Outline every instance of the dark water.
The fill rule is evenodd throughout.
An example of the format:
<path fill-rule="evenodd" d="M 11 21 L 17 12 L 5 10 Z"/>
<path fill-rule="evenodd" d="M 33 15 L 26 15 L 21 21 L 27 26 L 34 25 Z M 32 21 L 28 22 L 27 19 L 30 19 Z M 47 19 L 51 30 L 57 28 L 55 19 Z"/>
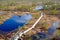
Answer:
<path fill-rule="evenodd" d="M 13 30 L 18 29 L 19 25 L 21 27 L 25 25 L 27 22 L 27 21 L 31 19 L 33 17 L 29 14 L 26 14 L 20 17 L 16 15 L 15 15 L 8 19 L 1 25 L 0 26 L 0 31 L 4 32 L 8 32 Z"/>
<path fill-rule="evenodd" d="M 48 29 L 48 34 L 52 34 L 51 35 L 55 32 L 57 27 L 59 26 L 59 21 L 55 21 L 52 26 Z"/>
<path fill-rule="evenodd" d="M 46 38 L 46 34 L 44 33 L 36 33 L 38 34 L 40 38 Z"/>
<path fill-rule="evenodd" d="M 43 6 L 36 6 L 34 10 L 42 10 L 43 8 Z"/>
<path fill-rule="evenodd" d="M 47 33 L 43 33 L 43 32 L 36 33 L 36 35 L 38 35 L 36 36 L 32 35 L 32 39 L 35 40 L 37 40 L 37 37 L 38 36 L 39 37 L 38 40 L 47 38 L 50 37 L 47 35 L 51 35 L 52 37 L 53 33 L 57 30 L 56 29 L 59 25 L 59 21 L 55 21 L 50 28 L 49 28 Z"/>
<path fill-rule="evenodd" d="M 33 40 L 37 40 L 37 37 L 33 35 L 32 37 L 31 35 L 32 39 Z"/>

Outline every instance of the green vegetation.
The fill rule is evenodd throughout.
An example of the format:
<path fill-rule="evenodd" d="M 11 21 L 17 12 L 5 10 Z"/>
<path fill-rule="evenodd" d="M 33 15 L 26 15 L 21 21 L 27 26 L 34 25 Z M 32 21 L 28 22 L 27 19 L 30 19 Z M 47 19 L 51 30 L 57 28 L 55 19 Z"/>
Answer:
<path fill-rule="evenodd" d="M 0 18 L 1 20 L 1 15 Z"/>
<path fill-rule="evenodd" d="M 13 2 L 9 3 L 6 5 L 2 5 L 1 3 L 0 8 L 0 10 L 4 11 L 2 10 L 9 11 L 15 10 L 18 11 L 26 11 L 31 12 L 32 10 L 32 6 L 30 5 L 15 5 L 15 3 Z"/>
<path fill-rule="evenodd" d="M 36 19 L 39 19 L 37 18 L 41 15 L 40 14 L 36 12 L 37 13 L 31 15 Z"/>
<path fill-rule="evenodd" d="M 7 5 L 10 6 L 15 6 L 16 4 L 16 2 L 7 2 Z"/>
<path fill-rule="evenodd" d="M 57 14 L 56 11 L 56 9 L 55 9 L 51 10 L 51 11 L 53 15 Z"/>
<path fill-rule="evenodd" d="M 57 30 L 55 34 L 60 35 L 60 30 Z"/>
<path fill-rule="evenodd" d="M 47 28 L 50 26 L 46 23 L 43 23 L 42 26 L 42 30 L 47 31 Z"/>
<path fill-rule="evenodd" d="M 16 10 L 25 11 L 30 11 L 31 9 L 30 10 L 31 6 L 29 5 L 19 5 L 21 6 L 16 6 Z"/>
<path fill-rule="evenodd" d="M 43 26 L 44 27 L 48 27 L 47 23 L 43 23 L 42 27 Z"/>
<path fill-rule="evenodd" d="M 51 1 L 47 1 L 43 3 L 45 4 L 43 5 L 51 5 L 55 4 Z"/>
<path fill-rule="evenodd" d="M 33 8 L 38 5 L 36 1 L 35 3 L 35 0 L 31 0 L 33 1 L 32 4 L 33 5 L 22 5 L 18 4 L 18 6 L 16 0 L 11 2 L 10 0 L 10 2 L 6 0 L 7 5 L 6 3 L 4 6 L 1 2 L 0 5 L 0 10 L 13 11 L 11 10 L 22 11 L 35 12 L 40 12 L 38 11 L 33 11 Z M 56 12 L 55 8 L 60 8 L 60 5 L 59 4 L 55 6 L 55 4 L 54 6 L 55 2 L 49 1 L 44 1 L 46 2 L 42 1 L 44 6 L 44 10 L 48 9 L 52 9 L 51 13 L 52 11 L 52 14 L 56 14 Z M 47 6 L 46 7 L 46 5 L 47 5 Z M 13 9 L 13 7 L 14 7 L 14 8 Z"/>
<path fill-rule="evenodd" d="M 44 6 L 44 11 L 46 14 L 50 14 L 55 15 L 57 14 L 57 9 L 59 9 L 60 7 L 59 3 L 60 5 L 60 3 L 50 1 L 46 1 L 48 2 L 45 2 L 43 8 Z"/>
<path fill-rule="evenodd" d="M 41 15 L 39 13 L 40 10 L 33 10 L 35 6 L 37 6 L 41 4 L 38 4 L 38 2 L 41 2 L 42 1 L 43 3 L 41 5 L 43 5 L 44 9 L 43 11 L 44 11 L 44 13 L 46 13 L 46 14 L 52 14 L 52 15 L 56 15 L 57 13 L 57 9 L 60 8 L 60 4 L 59 3 L 56 3 L 52 1 L 44 1 L 44 0 L 42 0 L 40 1 L 40 0 L 24 0 L 26 4 L 23 3 L 22 0 L 10 0 L 9 2 L 8 0 L 4 0 L 4 1 L 8 1 L 4 3 L 1 2 L 2 0 L 0 0 L 0 9 L 1 11 L 6 11 L 7 12 L 8 11 L 8 14 L 9 12 L 13 12 L 14 13 L 16 11 L 19 16 L 20 11 L 22 13 L 22 12 L 31 12 L 32 15 L 34 20 L 30 21 L 28 23 L 27 25 L 29 25 L 29 27 L 25 25 L 24 27 L 20 27 L 18 28 L 19 30 L 25 30 L 25 29 L 28 29 L 30 26 L 33 25 L 37 18 L 38 19 L 39 16 Z M 49 26 L 48 23 L 42 21 L 46 21 L 43 19 L 43 20 L 40 20 L 40 23 L 39 24 L 37 24 L 36 29 L 37 27 L 42 27 L 43 30 L 46 31 L 47 28 Z M 26 40 L 32 40 L 32 38 L 28 36 L 26 36 L 26 38 L 25 38 Z M 59 30 L 55 33 L 60 34 L 60 31 Z M 27 3 L 28 1 L 31 2 L 31 4 Z M 2 18 L 2 16 L 0 16 L 0 20 Z M 37 35 L 35 35 L 38 38 L 38 36 Z M 17 3 L 16 1 L 18 1 Z M 21 3 L 19 3 L 20 1 Z M 41 25 L 41 23 L 43 24 Z M 37 2 L 37 1 L 39 1 Z M 49 21 L 49 20 L 47 19 Z M 27 1 L 27 2 L 26 1 Z M 31 1 L 32 1 L 32 2 Z"/>
<path fill-rule="evenodd" d="M 31 37 L 27 37 L 26 40 L 32 40 L 32 38 Z"/>

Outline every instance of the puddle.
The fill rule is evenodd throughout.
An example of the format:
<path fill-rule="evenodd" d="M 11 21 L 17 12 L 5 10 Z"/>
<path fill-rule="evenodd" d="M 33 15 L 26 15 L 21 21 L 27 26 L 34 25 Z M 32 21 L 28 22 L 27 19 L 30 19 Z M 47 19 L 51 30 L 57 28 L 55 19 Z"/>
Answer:
<path fill-rule="evenodd" d="M 33 17 L 29 14 L 24 14 L 26 15 L 22 15 L 21 17 L 15 15 L 11 17 L 11 18 L 6 20 L 3 24 L 0 25 L 0 30 L 3 32 L 9 32 L 13 30 L 18 29 L 19 25 L 21 27 L 25 25 L 27 22 L 28 21 Z"/>
<path fill-rule="evenodd" d="M 43 6 L 36 6 L 34 10 L 42 10 L 43 8 Z"/>
<path fill-rule="evenodd" d="M 48 30 L 48 34 L 52 34 L 51 35 L 56 31 L 56 27 L 57 29 L 59 25 L 59 21 L 55 21 L 52 25 Z"/>
<path fill-rule="evenodd" d="M 51 37 L 56 30 L 56 29 L 59 25 L 59 21 L 55 21 L 50 28 L 49 28 L 47 33 L 45 32 L 46 33 L 40 32 L 34 35 L 37 35 L 37 36 L 32 35 L 33 36 L 32 39 L 35 40 L 36 39 L 37 40 L 37 37 L 38 35 L 38 40 L 47 38 Z M 49 35 L 50 35 L 50 36 L 49 37 Z"/>

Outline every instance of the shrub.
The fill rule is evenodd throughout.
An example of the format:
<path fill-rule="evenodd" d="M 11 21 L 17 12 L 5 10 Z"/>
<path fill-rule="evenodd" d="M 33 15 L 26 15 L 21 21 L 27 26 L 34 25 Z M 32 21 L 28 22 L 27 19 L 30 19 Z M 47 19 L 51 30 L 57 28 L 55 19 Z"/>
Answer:
<path fill-rule="evenodd" d="M 16 10 L 22 11 L 26 11 L 30 12 L 32 10 L 30 8 L 32 7 L 30 5 L 24 6 L 26 5 L 22 5 L 20 6 L 16 6 Z"/>
<path fill-rule="evenodd" d="M 48 1 L 44 3 L 46 5 L 50 5 L 55 4 L 51 1 Z"/>
<path fill-rule="evenodd" d="M 56 10 L 54 9 L 50 11 L 53 13 L 51 14 L 55 15 L 56 14 Z"/>
<path fill-rule="evenodd" d="M 7 2 L 7 5 L 9 6 L 13 6 L 17 3 L 13 2 Z"/>

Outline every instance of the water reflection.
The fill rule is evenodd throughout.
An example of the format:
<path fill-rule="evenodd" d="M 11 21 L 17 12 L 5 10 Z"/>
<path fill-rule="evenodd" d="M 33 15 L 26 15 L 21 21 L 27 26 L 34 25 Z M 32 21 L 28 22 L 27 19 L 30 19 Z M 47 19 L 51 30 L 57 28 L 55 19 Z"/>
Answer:
<path fill-rule="evenodd" d="M 48 38 L 53 35 L 53 34 L 56 30 L 56 29 L 59 25 L 59 21 L 55 21 L 52 25 L 53 26 L 49 27 L 47 32 L 41 32 L 34 34 L 37 35 L 37 36 L 32 35 L 33 36 L 32 39 L 35 40 L 36 39 L 37 40 L 37 37 L 38 35 L 38 40 Z M 50 35 L 50 36 L 49 37 L 49 35 Z"/>
<path fill-rule="evenodd" d="M 43 6 L 36 6 L 34 10 L 43 10 Z"/>
<path fill-rule="evenodd" d="M 25 26 L 23 25 L 27 23 L 26 22 L 32 18 L 31 14 L 27 14 L 23 15 L 20 17 L 16 15 L 15 15 L 8 19 L 1 25 L 0 26 L 0 30 L 3 32 L 8 32 L 13 30 L 18 29 L 19 25 L 21 28 L 21 26 Z"/>
<path fill-rule="evenodd" d="M 51 35 L 55 32 L 57 27 L 59 26 L 59 21 L 55 21 L 52 26 L 48 29 L 48 34 L 52 34 Z"/>

